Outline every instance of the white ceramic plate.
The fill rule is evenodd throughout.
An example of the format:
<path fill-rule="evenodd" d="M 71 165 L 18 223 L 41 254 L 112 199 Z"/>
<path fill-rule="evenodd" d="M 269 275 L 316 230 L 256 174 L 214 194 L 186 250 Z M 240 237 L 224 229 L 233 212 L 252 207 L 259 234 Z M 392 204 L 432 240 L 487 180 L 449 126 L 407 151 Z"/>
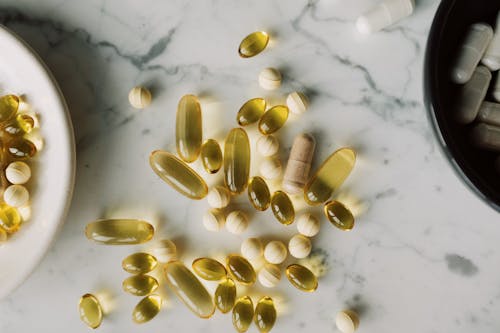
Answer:
<path fill-rule="evenodd" d="M 50 246 L 58 230 L 65 218 L 72 194 L 74 182 L 75 158 L 75 149 L 73 131 L 66 104 L 57 84 L 49 71 L 32 49 L 18 37 L 0 25 L 0 94 L 12 93 L 25 95 L 30 105 L 39 116 L 41 134 L 44 141 L 44 147 L 36 156 L 33 165 L 33 177 L 27 185 L 31 190 L 32 218 L 12 237 L 5 243 L 0 246 L 0 298 L 4 297 L 25 280 L 38 264 Z"/>

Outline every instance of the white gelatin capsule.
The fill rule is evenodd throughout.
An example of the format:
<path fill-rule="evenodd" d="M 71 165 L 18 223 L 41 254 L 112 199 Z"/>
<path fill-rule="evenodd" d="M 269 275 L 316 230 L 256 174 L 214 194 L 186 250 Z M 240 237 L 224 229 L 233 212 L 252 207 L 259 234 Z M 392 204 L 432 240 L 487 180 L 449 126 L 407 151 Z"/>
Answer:
<path fill-rule="evenodd" d="M 493 86 L 492 91 L 492 95 L 494 99 L 498 102 L 500 102 L 500 75 L 497 75 L 497 77 L 494 85 Z"/>
<path fill-rule="evenodd" d="M 241 247 L 241 253 L 244 258 L 251 260 L 256 259 L 262 256 L 263 252 L 263 246 L 261 241 L 257 238 L 249 238 L 242 242 Z"/>
<path fill-rule="evenodd" d="M 203 217 L 203 224 L 205 228 L 209 231 L 214 231 L 212 232 L 218 231 L 224 226 L 226 219 L 224 215 L 221 210 L 217 209 L 211 209 L 205 213 Z"/>
<path fill-rule="evenodd" d="M 22 185 L 9 185 L 5 190 L 3 196 L 5 203 L 10 206 L 15 207 L 19 207 L 23 206 L 27 204 L 29 200 L 29 193 L 26 188 Z"/>
<path fill-rule="evenodd" d="M 497 18 L 496 26 L 496 30 L 492 39 L 481 61 L 484 65 L 488 67 L 491 71 L 495 71 L 500 69 L 500 13 L 499 11 Z"/>
<path fill-rule="evenodd" d="M 248 225 L 248 219 L 246 215 L 246 214 L 241 211 L 234 211 L 230 213 L 229 213 L 226 219 L 226 229 L 230 232 L 234 234 L 238 235 L 242 233 L 247 229 Z"/>
<path fill-rule="evenodd" d="M 231 198 L 231 195 L 229 191 L 226 187 L 222 186 L 216 186 L 210 190 L 207 195 L 207 200 L 209 204 L 212 208 L 222 208 L 226 207 L 229 203 Z"/>
<path fill-rule="evenodd" d="M 266 263 L 263 267 L 259 272 L 258 275 L 258 279 L 261 285 L 267 288 L 272 288 L 276 286 L 280 281 L 281 277 L 281 272 L 279 266 L 272 264 Z"/>
<path fill-rule="evenodd" d="M 307 257 L 310 254 L 312 247 L 310 239 L 300 234 L 294 236 L 290 239 L 288 247 L 289 249 L 289 253 L 294 257 L 300 259 Z"/>
<path fill-rule="evenodd" d="M 475 126 L 472 130 L 471 135 L 472 142 L 477 146 L 484 149 L 498 151 L 500 152 L 500 127 L 498 126 L 484 124 L 480 123 Z"/>
<path fill-rule="evenodd" d="M 485 23 L 476 23 L 471 25 L 456 56 L 451 72 L 451 81 L 458 84 L 463 84 L 469 81 L 474 71 L 493 37 L 493 30 L 491 26 Z"/>
<path fill-rule="evenodd" d="M 309 103 L 308 99 L 303 93 L 299 92 L 292 92 L 287 96 L 286 103 L 290 111 L 291 112 L 298 115 L 305 113 L 308 107 Z"/>
<path fill-rule="evenodd" d="M 500 126 L 500 104 L 491 102 L 484 101 L 481 105 L 477 116 L 477 120 L 484 123 Z"/>
<path fill-rule="evenodd" d="M 268 263 L 277 264 L 281 264 L 287 258 L 288 250 L 287 252 L 287 247 L 280 241 L 271 241 L 265 246 L 264 251 L 264 257 Z"/>
<path fill-rule="evenodd" d="M 359 32 L 366 34 L 375 32 L 387 27 L 412 14 L 415 6 L 414 0 L 386 0 L 379 4 L 368 12 L 358 18 L 356 22 L 356 26 Z"/>
<path fill-rule="evenodd" d="M 460 123 L 465 124 L 471 123 L 477 116 L 479 109 L 486 95 L 490 81 L 492 76 L 489 70 L 483 66 L 478 66 L 475 70 L 470 80 L 466 84 L 462 86 L 455 105 L 455 120 Z"/>
<path fill-rule="evenodd" d="M 343 333 L 354 333 L 357 329 L 359 325 L 359 319 L 357 313 L 351 310 L 344 310 L 339 312 L 336 316 L 336 325 L 339 331 Z"/>
<path fill-rule="evenodd" d="M 281 74 L 278 69 L 272 68 L 265 68 L 260 72 L 259 77 L 259 83 L 261 87 L 267 90 L 273 90 L 278 89 L 281 85 L 282 78 Z"/>
<path fill-rule="evenodd" d="M 9 164 L 5 170 L 5 174 L 8 181 L 12 184 L 24 184 L 30 179 L 31 175 L 31 170 L 29 166 L 24 162 L 20 161 L 16 161 Z"/>
<path fill-rule="evenodd" d="M 320 227 L 320 222 L 317 217 L 314 216 L 309 213 L 305 213 L 298 217 L 297 222 L 297 229 L 299 233 L 303 235 L 308 237 L 312 237 L 319 233 Z"/>

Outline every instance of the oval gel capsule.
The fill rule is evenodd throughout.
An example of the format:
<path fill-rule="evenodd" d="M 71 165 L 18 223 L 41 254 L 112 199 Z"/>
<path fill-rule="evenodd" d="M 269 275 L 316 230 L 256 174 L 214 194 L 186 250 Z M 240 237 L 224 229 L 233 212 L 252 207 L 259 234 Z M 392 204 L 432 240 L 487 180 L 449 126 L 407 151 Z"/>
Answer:
<path fill-rule="evenodd" d="M 126 271 L 132 274 L 140 274 L 147 273 L 151 271 L 156 267 L 158 263 L 155 257 L 147 253 L 142 252 L 138 252 L 130 255 L 125 258 L 122 262 L 122 268 Z"/>
<path fill-rule="evenodd" d="M 305 186 L 304 191 L 304 197 L 307 203 L 311 205 L 317 205 L 327 201 L 331 197 L 332 193 L 338 189 L 351 172 L 354 166 L 356 158 L 355 151 L 349 148 L 341 148 L 328 157 L 318 169 Z"/>
<path fill-rule="evenodd" d="M 176 145 L 178 154 L 184 161 L 189 163 L 195 161 L 199 155 L 202 143 L 202 120 L 201 107 L 197 97 L 193 95 L 186 95 L 181 98 L 178 105 L 176 119 Z"/>
<path fill-rule="evenodd" d="M 244 126 L 252 124 L 258 121 L 264 113 L 266 108 L 266 101 L 262 98 L 255 98 L 249 100 L 242 105 L 237 114 L 236 119 L 240 126 Z"/>
<path fill-rule="evenodd" d="M 258 126 L 259 130 L 262 134 L 267 135 L 271 134 L 279 130 L 285 123 L 288 118 L 289 112 L 288 107 L 283 105 L 278 105 L 271 108 L 264 113 L 260 119 Z"/>
<path fill-rule="evenodd" d="M 219 283 L 216 289 L 214 297 L 214 301 L 216 306 L 222 313 L 226 313 L 232 310 L 234 306 L 236 298 L 236 286 L 233 280 L 228 278 Z"/>
<path fill-rule="evenodd" d="M 0 228 L 4 229 L 9 235 L 18 231 L 20 227 L 22 222 L 22 218 L 19 212 L 16 208 L 10 206 L 4 203 L 0 203 Z"/>
<path fill-rule="evenodd" d="M 250 146 L 247 133 L 242 128 L 233 128 L 228 134 L 225 141 L 224 150 L 224 178 L 225 184 L 230 191 L 235 194 L 238 194 L 245 190 L 248 182 L 250 167 Z"/>
<path fill-rule="evenodd" d="M 341 202 L 333 200 L 325 204 L 324 209 L 324 213 L 326 217 L 327 217 L 331 224 L 344 231 L 351 230 L 354 226 L 354 217 L 350 210 L 343 204 Z"/>
<path fill-rule="evenodd" d="M 232 321 L 235 328 L 239 333 L 243 333 L 247 331 L 251 324 L 254 317 L 254 308 L 252 300 L 249 296 L 243 296 L 237 300 L 233 308 L 232 317 Z"/>
<path fill-rule="evenodd" d="M 292 264 L 287 267 L 286 271 L 286 275 L 291 284 L 298 289 L 303 291 L 310 292 L 315 291 L 318 286 L 318 282 L 316 276 L 307 268 L 301 265 L 296 264 Z"/>
<path fill-rule="evenodd" d="M 212 139 L 207 139 L 203 144 L 201 148 L 201 157 L 204 168 L 209 174 L 214 174 L 218 172 L 222 165 L 223 158 L 221 149 L 219 144 L 216 140 Z"/>
<path fill-rule="evenodd" d="M 230 274 L 234 279 L 242 284 L 247 285 L 254 285 L 256 278 L 256 273 L 253 267 L 250 262 L 241 256 L 237 255 L 229 255 L 226 260 L 226 265 Z"/>
<path fill-rule="evenodd" d="M 159 285 L 157 280 L 151 276 L 142 274 L 134 275 L 127 278 L 123 281 L 122 286 L 123 290 L 128 293 L 137 296 L 144 296 L 148 295 L 152 293 L 158 289 Z"/>
<path fill-rule="evenodd" d="M 275 307 L 274 302 L 271 297 L 265 296 L 258 301 L 255 309 L 254 322 L 260 332 L 266 333 L 272 330 L 276 320 L 277 316 L 276 308 Z"/>
<path fill-rule="evenodd" d="M 227 273 L 226 269 L 221 263 L 216 260 L 211 258 L 204 257 L 193 260 L 192 267 L 195 273 L 201 278 L 205 280 L 214 281 L 218 281 L 225 277 L 226 277 Z"/>
<path fill-rule="evenodd" d="M 295 212 L 293 204 L 288 196 L 285 192 L 281 191 L 277 191 L 272 195 L 271 202 L 271 208 L 275 217 L 281 224 L 288 225 L 294 222 L 295 216 Z"/>
<path fill-rule="evenodd" d="M 492 76 L 489 70 L 483 66 L 478 66 L 474 71 L 472 76 L 469 81 L 462 86 L 455 104 L 455 120 L 462 124 L 467 124 L 472 122 L 476 117 L 480 107 L 487 93 Z"/>
<path fill-rule="evenodd" d="M 99 243 L 109 245 L 127 245 L 144 243 L 150 240 L 154 234 L 154 227 L 146 221 L 131 219 L 105 219 L 99 220 L 87 224 L 85 231 L 87 238 Z"/>
<path fill-rule="evenodd" d="M 102 308 L 99 301 L 94 295 L 90 294 L 85 294 L 80 298 L 79 305 L 79 311 L 81 320 L 88 326 L 93 329 L 97 328 L 101 325 L 103 317 L 103 313 Z"/>
<path fill-rule="evenodd" d="M 189 269 L 180 261 L 172 261 L 167 263 L 164 271 L 167 283 L 170 288 L 177 296 L 193 313 L 202 318 L 208 318 L 212 316 L 215 310 L 215 306 L 211 296 L 203 285 Z"/>
<path fill-rule="evenodd" d="M 239 55 L 243 58 L 247 58 L 255 56 L 260 53 L 265 49 L 268 44 L 269 40 L 269 36 L 266 32 L 262 31 L 257 31 L 250 34 L 243 39 L 240 44 L 238 50 Z"/>
<path fill-rule="evenodd" d="M 270 206 L 271 202 L 271 195 L 267 184 L 263 178 L 256 176 L 251 179 L 248 186 L 248 196 L 250 201 L 254 208 L 260 211 L 265 211 Z"/>
<path fill-rule="evenodd" d="M 14 95 L 5 95 L 1 97 L 0 98 L 0 124 L 2 124 L 8 121 L 14 117 L 17 112 L 19 108 L 20 101 L 18 96 Z"/>
<path fill-rule="evenodd" d="M 208 188 L 204 180 L 191 168 L 184 162 L 172 154 L 165 151 L 156 150 L 151 153 L 150 158 L 150 166 L 157 175 L 168 184 L 180 193 L 192 199 L 198 200 L 204 198 L 208 192 Z"/>
<path fill-rule="evenodd" d="M 140 324 L 147 322 L 154 318 L 158 314 L 161 309 L 162 303 L 162 298 L 158 295 L 150 295 L 142 299 L 136 306 L 133 311 L 132 316 L 134 322 Z"/>

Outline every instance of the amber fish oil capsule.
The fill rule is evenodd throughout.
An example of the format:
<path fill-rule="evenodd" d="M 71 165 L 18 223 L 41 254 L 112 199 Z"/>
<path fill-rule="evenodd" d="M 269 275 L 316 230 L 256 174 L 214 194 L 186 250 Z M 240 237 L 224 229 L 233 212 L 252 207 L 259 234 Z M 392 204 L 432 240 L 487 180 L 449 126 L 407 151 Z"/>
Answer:
<path fill-rule="evenodd" d="M 150 294 L 154 292 L 158 289 L 159 285 L 157 280 L 151 276 L 142 274 L 134 275 L 127 278 L 123 281 L 122 286 L 123 290 L 128 293 L 137 296 L 145 296 Z"/>
<path fill-rule="evenodd" d="M 234 307 L 233 306 L 232 319 L 233 325 L 239 333 L 243 333 L 247 331 L 251 324 L 254 317 L 254 308 L 252 300 L 249 296 L 243 296 L 237 300 Z"/>
<path fill-rule="evenodd" d="M 266 182 L 262 177 L 256 176 L 251 179 L 248 186 L 248 196 L 251 203 L 256 210 L 263 211 L 267 210 L 271 203 L 271 195 L 268 187 Z"/>
<path fill-rule="evenodd" d="M 32 157 L 36 154 L 37 150 L 36 146 L 30 141 L 24 138 L 20 137 L 15 137 L 5 143 L 5 149 L 9 156 L 14 159 L 27 159 Z"/>
<path fill-rule="evenodd" d="M 158 295 L 150 295 L 142 299 L 136 306 L 133 311 L 132 316 L 134 322 L 140 324 L 150 321 L 152 319 L 160 312 L 162 304 L 162 298 Z"/>
<path fill-rule="evenodd" d="M 221 263 L 216 260 L 211 258 L 204 257 L 193 260 L 192 267 L 195 273 L 201 278 L 205 280 L 214 281 L 218 281 L 227 276 L 227 272 L 225 268 Z"/>
<path fill-rule="evenodd" d="M 247 133 L 242 128 L 234 128 L 227 135 L 224 146 L 224 179 L 226 187 L 234 194 L 238 194 L 245 190 L 248 182 L 250 167 L 250 146 Z"/>
<path fill-rule="evenodd" d="M 269 40 L 269 36 L 266 32 L 262 31 L 257 31 L 250 34 L 243 39 L 240 44 L 238 50 L 239 55 L 243 58 L 247 58 L 255 56 L 260 53 L 265 49 L 268 44 Z"/>
<path fill-rule="evenodd" d="M 195 161 L 199 155 L 202 143 L 202 118 L 201 107 L 197 97 L 193 95 L 185 95 L 180 99 L 178 106 L 176 118 L 176 141 L 177 151 L 182 160 L 189 163 Z"/>
<path fill-rule="evenodd" d="M 265 333 L 270 332 L 274 326 L 277 316 L 276 309 L 273 301 L 271 297 L 265 296 L 258 301 L 255 309 L 254 322 L 260 332 Z"/>
<path fill-rule="evenodd" d="M 212 139 L 207 139 L 203 144 L 201 148 L 201 159 L 205 170 L 210 174 L 214 174 L 218 172 L 222 165 L 223 158 L 221 149 L 219 144 L 216 140 Z"/>
<path fill-rule="evenodd" d="M 214 301 L 217 308 L 223 313 L 227 313 L 233 309 L 236 299 L 236 286 L 233 280 L 229 278 L 227 278 L 220 282 L 216 289 L 214 297 Z"/>
<path fill-rule="evenodd" d="M 286 275 L 291 284 L 298 289 L 303 291 L 310 292 L 315 291 L 318 286 L 318 282 L 316 276 L 307 268 L 301 265 L 296 264 L 292 264 L 287 267 L 286 271 Z"/>
<path fill-rule="evenodd" d="M 13 118 L 18 111 L 20 103 L 19 97 L 15 95 L 5 95 L 1 97 L 0 98 L 0 124 L 2 124 L 8 121 Z"/>
<path fill-rule="evenodd" d="M 9 235 L 18 231 L 21 225 L 22 219 L 17 209 L 8 205 L 4 203 L 0 203 L 0 228 L 4 229 Z"/>
<path fill-rule="evenodd" d="M 245 102 L 239 110 L 236 117 L 237 123 L 241 126 L 246 126 L 254 123 L 258 121 L 264 113 L 266 108 L 266 101 L 262 98 L 254 98 Z"/>
<path fill-rule="evenodd" d="M 215 310 L 215 306 L 211 296 L 203 285 L 191 271 L 180 261 L 171 261 L 166 264 L 164 271 L 167 284 L 169 287 L 177 296 L 193 313 L 202 318 L 208 318 L 212 316 Z"/>
<path fill-rule="evenodd" d="M 156 258 L 148 253 L 143 252 L 139 252 L 130 255 L 125 258 L 122 262 L 122 268 L 127 272 L 133 274 L 142 274 L 147 273 L 155 269 L 158 263 Z"/>
<path fill-rule="evenodd" d="M 304 188 L 304 197 L 306 202 L 311 205 L 317 205 L 327 201 L 331 197 L 332 193 L 338 189 L 349 175 L 353 168 L 355 163 L 356 157 L 355 151 L 349 148 L 341 148 L 328 157 L 318 169 L 314 175 L 310 179 Z"/>
<path fill-rule="evenodd" d="M 500 152 L 500 126 L 497 126 L 480 123 L 475 126 L 472 130 L 471 135 L 472 142 L 478 147 L 489 150 Z"/>
<path fill-rule="evenodd" d="M 253 267 L 248 260 L 241 256 L 237 255 L 229 255 L 226 260 L 226 265 L 230 274 L 232 278 L 244 285 L 253 285 L 256 280 L 256 273 Z"/>
<path fill-rule="evenodd" d="M 184 162 L 172 154 L 165 151 L 157 150 L 151 153 L 149 162 L 152 169 L 158 176 L 177 191 L 191 199 L 199 200 L 205 197 L 208 192 L 208 187 L 204 180 L 190 167 Z"/>
<path fill-rule="evenodd" d="M 285 123 L 288 118 L 289 112 L 288 107 L 283 105 L 278 105 L 271 108 L 264 113 L 260 119 L 258 126 L 260 132 L 264 135 L 268 135 L 273 133 L 279 130 Z"/>
<path fill-rule="evenodd" d="M 487 93 L 490 81 L 491 81 L 492 75 L 486 67 L 482 66 L 478 66 L 474 71 L 472 76 L 469 81 L 462 86 L 457 98 L 455 105 L 455 120 L 462 124 L 467 124 L 472 122 L 476 117 L 483 101 Z"/>
<path fill-rule="evenodd" d="M 354 217 L 350 210 L 343 204 L 341 202 L 333 200 L 325 204 L 324 211 L 325 215 L 332 224 L 338 228 L 345 231 L 351 230 L 354 226 Z"/>
<path fill-rule="evenodd" d="M 295 212 L 293 204 L 288 196 L 285 192 L 281 191 L 277 191 L 272 195 L 271 202 L 271 208 L 276 219 L 281 223 L 285 225 L 288 225 L 294 222 L 295 216 Z"/>
<path fill-rule="evenodd" d="M 103 313 L 101 305 L 98 299 L 94 295 L 90 294 L 85 294 L 80 298 L 79 305 L 79 312 L 81 320 L 89 327 L 93 329 L 97 328 L 101 325 L 103 317 Z"/>
<path fill-rule="evenodd" d="M 130 219 L 103 219 L 92 222 L 87 225 L 85 231 L 87 238 L 101 244 L 112 245 L 127 245 L 144 243 L 150 240 L 154 234 L 154 227 L 146 221 Z"/>
<path fill-rule="evenodd" d="M 21 136 L 27 133 L 31 132 L 35 125 L 35 121 L 30 115 L 24 114 L 18 114 L 15 118 L 6 124 L 2 129 L 6 134 L 13 136 Z"/>
<path fill-rule="evenodd" d="M 468 31 L 458 52 L 451 72 L 451 78 L 454 83 L 463 84 L 470 80 L 474 71 L 491 41 L 493 37 L 493 30 L 491 26 L 485 23 L 475 23 L 470 26 Z"/>

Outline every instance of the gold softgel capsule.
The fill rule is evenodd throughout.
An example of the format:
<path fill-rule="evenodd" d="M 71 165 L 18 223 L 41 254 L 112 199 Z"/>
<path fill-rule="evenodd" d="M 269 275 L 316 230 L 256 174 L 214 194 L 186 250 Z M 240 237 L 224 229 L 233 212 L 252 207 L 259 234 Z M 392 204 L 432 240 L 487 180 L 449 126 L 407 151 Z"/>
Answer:
<path fill-rule="evenodd" d="M 14 95 L 5 95 L 1 97 L 0 98 L 0 124 L 4 124 L 5 123 L 14 117 L 17 112 L 19 108 L 20 101 L 18 96 Z"/>
<path fill-rule="evenodd" d="M 318 282 L 316 276 L 307 268 L 301 265 L 297 264 L 292 264 L 287 267 L 286 271 L 286 275 L 291 284 L 298 289 L 302 291 L 311 292 L 315 291 L 318 286 Z"/>
<path fill-rule="evenodd" d="M 233 326 L 234 326 L 236 330 L 240 333 L 246 332 L 250 326 L 252 322 L 254 315 L 254 308 L 252 300 L 249 296 L 243 296 L 237 300 L 233 308 L 232 317 Z"/>
<path fill-rule="evenodd" d="M 250 146 L 247 133 L 242 128 L 234 128 L 227 135 L 224 146 L 224 179 L 226 187 L 234 194 L 238 194 L 244 191 L 247 185 L 250 171 Z"/>
<path fill-rule="evenodd" d="M 232 278 L 244 285 L 253 285 L 256 280 L 256 273 L 253 267 L 250 262 L 243 257 L 238 255 L 229 255 L 226 260 L 226 265 L 230 274 Z"/>
<path fill-rule="evenodd" d="M 189 163 L 196 160 L 200 153 L 202 142 L 202 118 L 201 107 L 197 97 L 193 95 L 185 95 L 180 99 L 178 106 L 176 118 L 176 145 L 178 154 L 184 161 Z"/>
<path fill-rule="evenodd" d="M 4 203 L 0 203 L 0 228 L 6 231 L 6 233 L 10 234 L 14 233 L 18 231 L 21 225 L 22 219 L 17 209 L 8 205 Z"/>
<path fill-rule="evenodd" d="M 271 108 L 265 112 L 262 116 L 259 121 L 258 127 L 260 132 L 264 135 L 268 135 L 273 133 L 279 130 L 285 123 L 288 118 L 289 110 L 287 106 L 282 105 L 278 105 Z"/>
<path fill-rule="evenodd" d="M 234 282 L 231 278 L 227 278 L 220 282 L 216 289 L 214 297 L 215 304 L 222 313 L 226 313 L 232 310 L 234 306 L 236 299 L 236 286 Z"/>
<path fill-rule="evenodd" d="M 355 223 L 354 217 L 351 211 L 342 203 L 338 201 L 333 200 L 325 204 L 324 209 L 324 213 L 326 217 L 327 217 L 331 224 L 342 230 L 347 231 L 351 230 L 354 226 L 354 221 Z"/>
<path fill-rule="evenodd" d="M 97 298 L 91 294 L 85 294 L 80 298 L 79 305 L 79 312 L 81 320 L 89 327 L 93 329 L 97 328 L 101 325 L 103 317 L 103 313 L 101 305 Z"/>
<path fill-rule="evenodd" d="M 147 322 L 154 318 L 158 314 L 161 309 L 162 303 L 162 298 L 158 295 L 149 295 L 142 299 L 136 306 L 133 311 L 132 316 L 134 322 L 140 324 Z"/>
<path fill-rule="evenodd" d="M 274 302 L 271 297 L 265 296 L 258 301 L 255 309 L 254 322 L 258 329 L 262 333 L 271 331 L 276 321 L 277 315 L 275 307 Z"/>
<path fill-rule="evenodd" d="M 147 273 L 151 271 L 156 267 L 158 263 L 157 259 L 153 256 L 147 253 L 143 252 L 139 252 L 130 255 L 125 258 L 122 262 L 122 268 L 126 271 L 132 274 L 140 274 Z"/>
<path fill-rule="evenodd" d="M 218 281 L 226 277 L 227 273 L 225 267 L 221 263 L 214 259 L 205 257 L 204 257 L 193 260 L 192 267 L 197 276 L 205 280 L 214 281 Z"/>
<path fill-rule="evenodd" d="M 250 34 L 243 39 L 240 44 L 238 50 L 239 55 L 243 58 L 247 58 L 255 56 L 260 53 L 265 49 L 268 44 L 269 40 L 269 36 L 266 32 L 262 31 L 257 31 Z"/>
<path fill-rule="evenodd" d="M 204 168 L 208 173 L 213 174 L 217 173 L 220 169 L 222 165 L 223 159 L 222 152 L 219 144 L 216 140 L 212 139 L 207 139 L 203 144 L 201 148 L 201 158 Z"/>
<path fill-rule="evenodd" d="M 288 196 L 285 192 L 281 191 L 276 191 L 271 198 L 271 208 L 276 219 L 281 223 L 285 225 L 288 225 L 294 222 L 295 216 L 295 212 L 293 204 Z"/>
<path fill-rule="evenodd" d="M 112 245 L 127 245 L 144 243 L 150 240 L 154 234 L 154 227 L 146 221 L 131 219 L 104 219 L 92 222 L 87 225 L 85 231 L 87 238 L 101 244 Z"/>
<path fill-rule="evenodd" d="M 268 209 L 271 203 L 271 195 L 268 187 L 266 182 L 262 177 L 256 176 L 251 179 L 248 186 L 248 197 L 251 203 L 255 209 L 260 211 L 264 211 Z"/>
<path fill-rule="evenodd" d="M 262 98 L 254 98 L 245 102 L 241 107 L 238 112 L 236 117 L 237 123 L 241 126 L 246 126 L 257 122 L 261 117 L 264 113 L 266 108 L 266 101 Z"/>
<path fill-rule="evenodd" d="M 150 294 L 157 290 L 159 286 L 159 284 L 157 280 L 151 276 L 143 274 L 137 274 L 139 275 L 134 275 L 127 278 L 123 281 L 122 286 L 123 290 L 128 293 L 137 296 L 145 296 Z"/>

